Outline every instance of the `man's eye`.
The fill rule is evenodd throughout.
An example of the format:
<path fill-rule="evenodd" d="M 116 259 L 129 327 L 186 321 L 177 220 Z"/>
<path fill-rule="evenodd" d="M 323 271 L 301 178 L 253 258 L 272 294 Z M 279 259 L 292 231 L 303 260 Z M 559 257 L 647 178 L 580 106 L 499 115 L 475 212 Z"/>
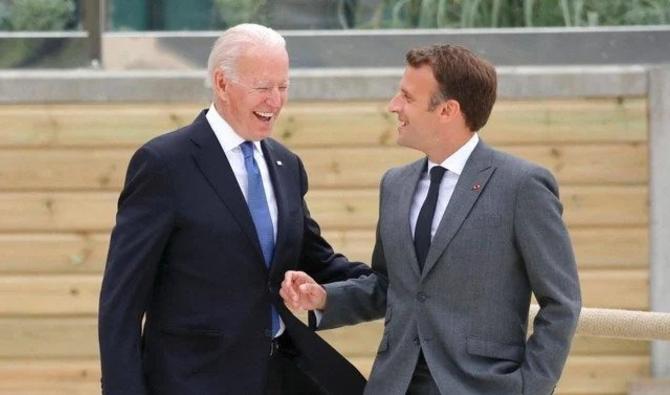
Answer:
<path fill-rule="evenodd" d="M 284 92 L 288 90 L 288 86 L 284 85 L 280 86 L 278 88 L 280 92 Z"/>
<path fill-rule="evenodd" d="M 270 87 L 256 87 L 255 90 L 259 92 L 264 93 L 271 91 L 272 88 Z"/>

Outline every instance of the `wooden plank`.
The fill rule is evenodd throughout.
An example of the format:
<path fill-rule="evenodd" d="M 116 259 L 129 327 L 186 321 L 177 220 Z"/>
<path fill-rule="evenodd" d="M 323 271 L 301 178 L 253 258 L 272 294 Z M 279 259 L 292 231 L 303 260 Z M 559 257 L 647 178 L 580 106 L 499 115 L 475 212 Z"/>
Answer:
<path fill-rule="evenodd" d="M 648 270 L 593 270 L 591 271 L 583 271 L 579 274 L 582 291 L 583 307 L 617 308 L 636 310 L 649 310 L 649 275 Z"/>
<path fill-rule="evenodd" d="M 44 361 L 0 361 L 0 393 L 8 393 L 24 395 L 43 394 L 51 395 L 88 394 L 98 393 L 100 373 L 98 360 L 66 360 Z M 617 394 L 626 394 L 629 382 L 649 376 L 649 356 L 613 356 L 609 357 L 571 356 L 567 363 L 555 394 L 571 395 L 588 394 L 612 395 Z M 368 377 L 374 357 L 370 356 L 348 357 L 352 363 Z"/>
<path fill-rule="evenodd" d="M 488 123 L 482 131 L 482 137 L 492 142 L 520 143 L 577 142 L 585 143 L 622 142 L 644 142 L 648 140 L 647 133 L 648 128 L 646 99 L 617 99 L 547 100 L 525 101 L 501 101 L 495 105 Z"/>
<path fill-rule="evenodd" d="M 0 358 L 4 359 L 15 358 L 98 358 L 97 318 L 91 316 L 66 318 L 60 317 L 48 318 L 42 317 L 0 318 Z"/>
<path fill-rule="evenodd" d="M 34 275 L 30 276 L 0 276 L 0 315 L 51 315 L 74 314 L 93 314 L 97 311 L 100 292 L 101 277 L 97 275 L 69 275 L 47 276 Z"/>
<path fill-rule="evenodd" d="M 37 384 L 41 386 L 48 384 L 55 385 L 64 384 L 68 384 L 72 385 L 76 384 L 93 383 L 99 385 L 100 379 L 100 363 L 98 359 L 65 359 L 43 360 L 39 359 L 19 360 L 0 360 L 0 392 L 12 383 L 22 385 L 21 389 L 25 390 Z"/>
<path fill-rule="evenodd" d="M 62 149 L 21 149 L 19 150 L 4 150 L 0 156 L 0 189 L 5 190 L 87 190 L 119 190 L 123 184 L 127 167 L 132 151 L 124 149 L 120 150 Z"/>
<path fill-rule="evenodd" d="M 569 229 L 579 269 L 617 269 L 646 268 L 648 264 L 648 231 L 647 227 L 615 228 L 579 228 Z M 350 259 L 369 263 L 375 240 L 375 232 L 373 228 L 368 230 L 336 231 L 323 232 L 325 237 L 337 251 L 344 254 Z"/>
<path fill-rule="evenodd" d="M 22 231 L 63 231 L 67 232 L 100 231 L 109 231 L 114 224 L 118 197 L 118 193 L 114 192 L 53 193 L 32 192 L 28 193 L 0 193 L 0 231 L 5 232 Z"/>
<path fill-rule="evenodd" d="M 190 123 L 203 106 L 195 104 L 143 104 L 12 105 L 0 106 L 0 116 L 3 120 L 0 130 L 0 147 L 48 146 L 53 147 L 75 146 L 80 147 L 135 147 L 155 136 Z M 647 141 L 646 101 L 642 99 L 612 99 L 577 100 L 500 101 L 495 107 L 489 123 L 482 133 L 488 141 L 494 143 L 507 143 Z M 395 115 L 387 113 L 385 101 L 375 102 L 322 102 L 316 103 L 290 102 L 280 116 L 274 135 L 291 146 L 314 147 L 395 145 L 397 123 Z M 110 115 L 114 115 L 114 122 L 107 122 Z"/>
<path fill-rule="evenodd" d="M 650 376 L 650 358 L 646 356 L 573 356 L 568 359 L 561 379 L 556 390 L 556 395 L 597 394 L 626 394 L 629 382 L 633 380 Z"/>
<path fill-rule="evenodd" d="M 0 318 L 0 358 L 96 358 L 98 353 L 97 338 L 97 321 L 94 316 L 69 318 L 53 317 Z M 381 320 L 375 321 L 354 326 L 319 332 L 319 334 L 343 354 L 351 357 L 374 356 L 381 337 L 383 324 Z M 639 341 L 576 336 L 570 354 L 577 355 L 609 356 L 616 355 L 649 355 L 649 342 Z"/>
<path fill-rule="evenodd" d="M 23 315 L 96 314 L 100 289 L 101 275 L 24 275 L 20 276 L 10 275 L 0 276 L 0 315 Z M 584 305 L 590 307 L 619 308 L 639 310 L 649 309 L 648 294 L 648 272 L 644 270 L 587 270 L 580 273 Z"/>
<path fill-rule="evenodd" d="M 570 186 L 561 189 L 562 201 L 565 209 L 564 216 L 566 223 L 571 226 L 638 226 L 647 224 L 648 218 L 647 188 L 643 186 Z M 337 191 L 315 190 L 308 193 L 307 199 L 314 217 L 321 223 L 324 229 L 333 230 L 369 229 L 375 227 L 377 216 L 377 191 L 371 190 L 355 190 Z"/>
<path fill-rule="evenodd" d="M 628 382 L 643 377 L 649 377 L 649 356 L 619 356 L 603 357 L 573 356 L 568 359 L 561 379 L 556 390 L 556 395 L 579 395 L 583 394 L 602 395 L 625 395 L 628 387 Z M 368 357 L 354 357 L 349 360 L 368 378 L 374 359 L 373 355 Z"/>
<path fill-rule="evenodd" d="M 134 151 L 126 149 L 5 149 L 0 156 L 0 188 L 7 191 L 38 190 L 119 190 L 123 183 L 128 162 Z M 501 149 L 546 166 L 555 174 L 561 184 L 646 184 L 648 180 L 647 165 L 647 146 L 639 144 L 580 145 L 500 146 Z M 387 169 L 414 161 L 423 156 L 417 151 L 400 147 L 380 148 L 303 148 L 296 151 L 301 157 L 310 176 L 310 186 L 317 188 L 341 188 L 378 187 L 381 177 Z"/>
<path fill-rule="evenodd" d="M 621 268 L 648 268 L 649 232 L 648 227 L 641 227 L 614 228 L 575 228 L 569 230 L 573 244 L 578 265 L 580 270 L 590 268 Z"/>
<path fill-rule="evenodd" d="M 114 223 L 118 194 L 114 192 L 56 192 L 52 193 L 34 192 L 9 192 L 0 194 L 0 232 L 27 231 L 37 232 L 44 231 L 80 232 L 91 231 L 109 231 Z M 572 186 L 563 188 L 561 194 L 565 209 L 564 217 L 569 226 L 638 226 L 646 225 L 648 221 L 647 186 Z M 376 189 L 357 189 L 355 190 L 311 190 L 307 196 L 312 213 L 325 230 L 337 230 L 370 229 L 376 226 L 378 211 L 378 193 Z"/>
<path fill-rule="evenodd" d="M 31 274 L 102 273 L 106 258 L 109 240 L 109 233 L 75 234 L 11 233 L 0 235 L 0 273 L 13 274 Z M 570 231 L 580 270 L 591 269 L 643 269 L 647 267 L 648 241 L 648 230 L 644 228 L 577 228 Z M 351 260 L 370 263 L 375 234 L 374 229 L 345 231 L 327 231 L 323 234 L 336 251 L 343 253 Z"/>
<path fill-rule="evenodd" d="M 20 274 L 25 273 L 95 273 L 99 274 L 103 271 L 109 243 L 109 233 L 95 233 L 93 234 L 0 234 L 0 273 Z"/>

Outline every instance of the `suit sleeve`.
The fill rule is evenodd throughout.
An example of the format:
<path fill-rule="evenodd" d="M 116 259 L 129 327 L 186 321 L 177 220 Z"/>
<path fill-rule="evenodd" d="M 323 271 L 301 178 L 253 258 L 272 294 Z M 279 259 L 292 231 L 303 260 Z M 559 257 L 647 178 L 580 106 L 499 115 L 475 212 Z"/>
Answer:
<path fill-rule="evenodd" d="M 130 162 L 124 187 L 119 199 L 116 225 L 111 236 L 109 252 L 102 284 L 99 309 L 99 334 L 103 395 L 146 395 L 141 356 L 141 324 L 152 290 L 159 262 L 174 222 L 172 194 L 165 168 L 155 153 L 145 147 L 135 153 Z"/>
<path fill-rule="evenodd" d="M 576 264 L 568 233 L 562 219 L 562 206 L 559 200 L 557 184 L 552 175 L 544 169 L 536 168 L 529 173 L 519 187 L 514 216 L 514 225 L 515 237 L 523 259 L 532 290 L 538 302 L 540 309 L 533 323 L 534 327 L 533 333 L 527 342 L 525 358 L 521 368 L 524 384 L 524 394 L 529 395 L 551 394 L 565 364 L 577 323 L 581 307 L 581 297 Z"/>
<path fill-rule="evenodd" d="M 380 191 L 379 218 L 376 233 L 376 240 L 372 258 L 372 273 L 344 281 L 324 285 L 327 293 L 327 303 L 318 329 L 328 329 L 377 319 L 383 317 L 386 311 L 386 303 L 388 284 L 387 264 L 384 253 L 383 242 L 380 235 L 381 223 L 383 217 L 381 200 L 383 195 L 383 188 L 385 175 L 381 183 Z"/>

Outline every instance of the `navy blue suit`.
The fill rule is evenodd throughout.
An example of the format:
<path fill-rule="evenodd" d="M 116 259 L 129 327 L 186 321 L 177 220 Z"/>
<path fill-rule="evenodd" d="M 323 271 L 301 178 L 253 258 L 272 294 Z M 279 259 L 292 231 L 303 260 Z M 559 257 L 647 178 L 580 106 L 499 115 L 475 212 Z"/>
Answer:
<path fill-rule="evenodd" d="M 311 217 L 303 198 L 307 190 L 307 177 L 300 158 L 269 137 L 262 142 L 263 152 L 269 169 L 278 207 L 276 247 L 270 270 L 266 268 L 248 207 L 225 155 L 206 119 L 204 110 L 191 125 L 153 139 L 138 150 L 131 159 L 124 188 L 121 194 L 102 286 L 99 314 L 99 334 L 102 370 L 103 393 L 107 395 L 261 394 L 265 392 L 271 338 L 271 303 L 277 308 L 286 327 L 286 332 L 300 352 L 300 366 L 321 385 L 326 393 L 361 393 L 365 382 L 363 377 L 340 355 L 292 315 L 285 307 L 278 293 L 285 270 L 304 270 L 322 284 L 370 273 L 368 267 L 359 263 L 351 263 L 334 251 L 321 236 L 318 225 Z"/>

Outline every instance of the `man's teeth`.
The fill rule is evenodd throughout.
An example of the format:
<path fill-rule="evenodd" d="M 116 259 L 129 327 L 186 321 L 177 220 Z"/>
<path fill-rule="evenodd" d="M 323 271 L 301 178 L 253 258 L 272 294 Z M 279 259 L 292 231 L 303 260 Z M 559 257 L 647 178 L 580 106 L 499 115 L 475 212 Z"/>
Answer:
<path fill-rule="evenodd" d="M 261 117 L 271 119 L 274 114 L 275 113 L 269 112 L 257 112 L 256 110 L 255 114 Z"/>
<path fill-rule="evenodd" d="M 405 121 L 400 121 L 400 126 L 404 127 L 405 126 L 407 125 L 407 122 Z"/>

